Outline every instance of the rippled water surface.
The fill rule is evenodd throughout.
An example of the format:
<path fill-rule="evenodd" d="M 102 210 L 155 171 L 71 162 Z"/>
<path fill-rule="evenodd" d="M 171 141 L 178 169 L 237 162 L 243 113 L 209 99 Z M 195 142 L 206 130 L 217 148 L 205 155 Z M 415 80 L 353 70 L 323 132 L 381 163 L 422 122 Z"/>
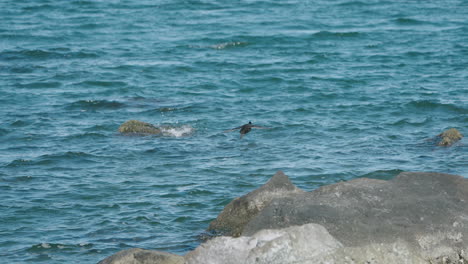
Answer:
<path fill-rule="evenodd" d="M 323 185 L 360 177 L 388 179 L 403 171 L 432 171 L 457 174 L 468 177 L 468 151 L 466 138 L 451 148 L 436 147 L 429 139 L 451 126 L 468 135 L 468 1 L 461 0 L 433 1 L 389 1 L 377 0 L 355 1 L 192 0 L 118 1 L 22 1 L 0 0 L 0 257 L 1 263 L 94 263 L 120 250 L 137 247 L 183 254 L 199 244 L 198 236 L 230 200 L 260 186 L 281 169 L 301 188 L 311 190 Z M 119 125 L 131 118 L 167 127 L 162 136 L 122 136 L 117 131 Z M 240 140 L 238 132 L 222 133 L 249 121 L 272 129 L 253 131 Z"/>

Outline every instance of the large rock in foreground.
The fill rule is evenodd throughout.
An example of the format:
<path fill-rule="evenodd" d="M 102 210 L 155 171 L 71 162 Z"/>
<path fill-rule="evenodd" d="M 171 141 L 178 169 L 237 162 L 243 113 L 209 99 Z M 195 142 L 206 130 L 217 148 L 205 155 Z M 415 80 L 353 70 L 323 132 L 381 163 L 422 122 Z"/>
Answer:
<path fill-rule="evenodd" d="M 334 252 L 335 256 L 355 256 L 364 254 L 363 259 L 367 261 L 369 256 L 380 259 L 395 260 L 399 258 L 392 258 L 395 254 L 388 253 L 390 248 L 400 248 L 408 258 L 413 258 L 434 263 L 444 259 L 459 263 L 460 260 L 468 260 L 468 180 L 460 176 L 436 173 L 402 173 L 390 181 L 362 178 L 325 186 L 311 192 L 300 192 L 271 200 L 265 207 L 243 226 L 235 226 L 244 236 L 251 237 L 261 230 L 268 229 L 275 230 L 312 223 L 321 225 L 338 241 L 343 244 L 343 250 Z M 330 263 L 343 263 L 336 259 Z M 257 189 L 255 195 L 261 195 Z"/>
<path fill-rule="evenodd" d="M 199 264 L 203 263 L 218 264 L 315 264 L 323 263 L 332 264 L 349 264 L 353 263 L 380 264 L 392 263 L 399 264 L 419 264 L 428 263 L 420 256 L 413 253 L 411 247 L 403 241 L 385 244 L 381 243 L 354 247 L 343 246 L 337 239 L 330 235 L 323 226 L 315 224 L 306 224 L 301 226 L 296 226 L 280 229 L 262 230 L 251 236 L 231 237 L 218 237 L 207 242 L 186 255 L 186 264 Z"/>
<path fill-rule="evenodd" d="M 468 264 L 468 179 L 459 176 L 439 173 L 402 173 L 390 181 L 362 178 L 321 187 L 311 192 L 304 192 L 294 186 L 282 172 L 278 172 L 268 183 L 258 189 L 231 202 L 210 226 L 211 231 L 224 233 L 232 236 L 216 237 L 202 244 L 184 257 L 175 256 L 176 261 L 183 261 L 188 264 L 227 264 L 231 263 L 282 264 L 313 264 L 320 263 L 341 264 L 368 263 L 447 264 L 451 263 Z M 138 262 L 125 252 L 122 262 L 104 262 L 100 264 L 135 264 L 148 263 L 159 264 L 172 262 Z M 154 252 L 157 256 L 161 252 Z"/>
<path fill-rule="evenodd" d="M 324 227 L 314 224 L 301 225 L 277 230 L 262 230 L 250 237 L 244 236 L 236 238 L 226 237 L 219 237 L 211 240 L 186 255 L 186 264 L 209 263 L 237 264 L 258 263 L 273 264 L 296 263 L 302 263 L 303 260 L 316 258 L 320 256 L 342 247 L 341 243 L 331 236 Z"/>

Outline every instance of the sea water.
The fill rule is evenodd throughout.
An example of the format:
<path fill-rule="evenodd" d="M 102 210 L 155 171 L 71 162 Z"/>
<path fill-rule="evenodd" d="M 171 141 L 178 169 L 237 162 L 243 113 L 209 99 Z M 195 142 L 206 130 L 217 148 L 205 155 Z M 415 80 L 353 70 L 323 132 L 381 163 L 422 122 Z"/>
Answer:
<path fill-rule="evenodd" d="M 466 138 L 452 147 L 437 147 L 430 139 L 452 126 L 468 135 L 468 1 L 308 0 L 120 0 L 57 0 L 25 1 L 0 0 L 0 263 L 94 263 L 121 250 L 136 247 L 183 254 L 200 244 L 199 236 L 229 201 L 261 186 L 278 170 L 283 170 L 297 186 L 309 191 L 324 185 L 361 177 L 389 179 L 403 171 L 431 171 L 468 176 L 468 150 Z M 165 127 L 162 136 L 124 136 L 117 132 L 119 124 L 134 119 Z M 238 132 L 222 132 L 249 122 L 271 129 L 254 129 L 241 140 Z"/>

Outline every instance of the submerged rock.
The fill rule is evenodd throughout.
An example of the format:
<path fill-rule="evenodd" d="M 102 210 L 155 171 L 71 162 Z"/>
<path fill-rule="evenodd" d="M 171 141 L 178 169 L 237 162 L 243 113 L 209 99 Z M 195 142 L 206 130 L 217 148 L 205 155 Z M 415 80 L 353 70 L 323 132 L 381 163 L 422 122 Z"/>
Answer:
<path fill-rule="evenodd" d="M 295 194 L 303 193 L 304 192 L 292 184 L 288 177 L 283 172 L 278 171 L 266 184 L 248 194 L 238 198 L 236 198 L 228 204 L 215 220 L 211 222 L 208 228 L 208 231 L 213 233 L 232 236 L 238 236 L 243 232 L 244 226 L 275 198 L 285 198 Z"/>
<path fill-rule="evenodd" d="M 129 120 L 122 124 L 117 130 L 121 133 L 128 134 L 132 133 L 139 134 L 161 134 L 161 129 L 160 129 L 149 123 L 144 122 L 136 120 Z"/>
<path fill-rule="evenodd" d="M 457 129 L 453 128 L 452 128 L 445 131 L 438 135 L 438 140 L 439 138 L 437 145 L 440 146 L 450 146 L 454 144 L 456 142 L 463 138 L 463 136 Z"/>
<path fill-rule="evenodd" d="M 184 264 L 184 257 L 164 252 L 155 251 L 151 250 L 145 250 L 137 248 L 132 249 L 124 250 L 117 253 L 111 256 L 106 258 L 97 264 Z"/>

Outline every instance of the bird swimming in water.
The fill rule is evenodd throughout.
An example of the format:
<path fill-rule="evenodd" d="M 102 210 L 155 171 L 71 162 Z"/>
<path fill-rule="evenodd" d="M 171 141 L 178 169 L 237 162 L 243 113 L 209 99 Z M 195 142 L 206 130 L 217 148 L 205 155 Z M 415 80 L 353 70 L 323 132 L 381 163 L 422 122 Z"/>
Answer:
<path fill-rule="evenodd" d="M 246 134 L 250 132 L 252 128 L 266 129 L 270 129 L 267 127 L 258 126 L 254 125 L 249 121 L 249 123 L 235 128 L 223 131 L 224 132 L 229 132 L 234 131 L 238 129 L 240 129 L 240 138 L 241 138 Z"/>

